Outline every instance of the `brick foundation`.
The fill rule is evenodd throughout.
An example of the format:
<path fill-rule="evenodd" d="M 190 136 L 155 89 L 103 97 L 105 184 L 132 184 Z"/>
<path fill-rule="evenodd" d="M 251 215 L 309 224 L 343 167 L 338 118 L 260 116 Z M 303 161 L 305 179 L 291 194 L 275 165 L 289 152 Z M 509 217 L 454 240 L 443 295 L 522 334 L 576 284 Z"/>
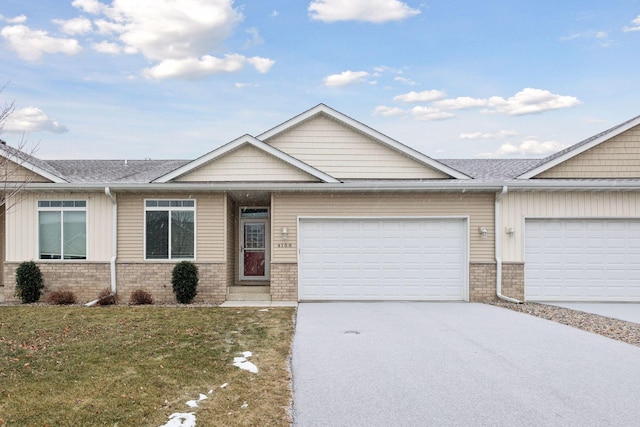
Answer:
<path fill-rule="evenodd" d="M 502 268 L 503 275 L 502 276 L 502 294 L 509 297 L 524 301 L 524 263 L 503 263 Z"/>
<path fill-rule="evenodd" d="M 298 265 L 295 263 L 271 263 L 270 280 L 270 289 L 272 301 L 298 301 Z"/>
<path fill-rule="evenodd" d="M 99 292 L 105 289 L 110 289 L 110 263 L 100 263 L 84 262 L 80 263 L 70 262 L 61 262 L 59 263 L 36 263 L 42 272 L 44 287 L 40 300 L 45 302 L 49 292 L 59 290 L 68 290 L 74 292 L 79 302 L 87 302 L 95 299 Z M 4 266 L 5 301 L 18 303 L 19 299 L 15 297 L 15 272 L 20 263 L 7 262 Z"/>
<path fill-rule="evenodd" d="M 496 299 L 496 263 L 469 263 L 469 301 L 475 301 L 475 302 L 492 300 Z"/>
<path fill-rule="evenodd" d="M 48 293 L 55 290 L 68 290 L 73 291 L 79 302 L 88 302 L 94 300 L 101 291 L 111 288 L 110 263 L 72 263 L 37 263 L 42 273 L 45 287 L 40 300 L 45 301 Z M 117 290 L 121 303 L 127 304 L 133 290 L 142 289 L 149 291 L 156 303 L 176 303 L 171 284 L 171 273 L 175 263 L 118 263 L 116 267 L 117 283 Z M 226 265 L 221 263 L 196 263 L 199 270 L 199 276 L 198 293 L 194 302 L 222 303 L 225 299 L 226 291 Z M 20 301 L 14 296 L 15 290 L 15 271 L 20 263 L 5 263 L 4 271 L 5 287 L 5 302 L 16 302 Z"/>

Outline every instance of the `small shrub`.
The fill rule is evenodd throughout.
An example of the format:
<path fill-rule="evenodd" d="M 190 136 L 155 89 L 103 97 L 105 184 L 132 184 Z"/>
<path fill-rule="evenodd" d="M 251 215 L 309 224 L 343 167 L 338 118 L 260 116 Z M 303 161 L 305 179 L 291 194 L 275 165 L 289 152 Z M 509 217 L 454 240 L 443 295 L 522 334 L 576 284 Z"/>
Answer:
<path fill-rule="evenodd" d="M 23 262 L 16 268 L 16 296 L 20 298 L 23 303 L 33 303 L 38 301 L 41 295 L 41 291 L 44 287 L 42 275 L 38 266 L 32 260 L 27 262 Z"/>
<path fill-rule="evenodd" d="M 53 291 L 48 295 L 47 300 L 48 304 L 61 305 L 65 305 L 76 304 L 77 300 L 75 294 L 70 291 Z"/>
<path fill-rule="evenodd" d="M 96 304 L 101 306 L 105 306 L 117 304 L 118 298 L 117 294 L 113 294 L 109 289 L 105 289 L 98 294 L 98 299 Z"/>
<path fill-rule="evenodd" d="M 194 263 L 187 261 L 182 261 L 175 266 L 172 272 L 172 281 L 173 291 L 179 303 L 187 304 L 191 303 L 197 294 L 198 276 L 198 268 Z"/>
<path fill-rule="evenodd" d="M 150 293 L 145 290 L 139 289 L 132 292 L 130 298 L 130 302 L 129 300 L 130 305 L 144 305 L 153 304 L 153 299 Z"/>

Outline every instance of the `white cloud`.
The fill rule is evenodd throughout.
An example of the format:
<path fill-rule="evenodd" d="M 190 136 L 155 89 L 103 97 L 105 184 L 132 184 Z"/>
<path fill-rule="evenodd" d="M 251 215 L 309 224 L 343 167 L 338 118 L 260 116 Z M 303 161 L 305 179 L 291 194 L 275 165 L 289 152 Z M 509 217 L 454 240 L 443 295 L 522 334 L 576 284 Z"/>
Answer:
<path fill-rule="evenodd" d="M 596 44 L 602 47 L 607 47 L 611 46 L 613 42 L 610 37 L 608 32 L 603 30 L 597 31 L 589 31 L 578 33 L 573 33 L 567 36 L 564 36 L 559 39 L 562 41 L 571 41 L 581 39 L 595 41 Z"/>
<path fill-rule="evenodd" d="M 92 46 L 93 49 L 98 52 L 108 54 L 118 54 L 122 52 L 122 47 L 118 44 L 106 41 L 103 41 L 98 43 L 94 43 Z"/>
<path fill-rule="evenodd" d="M 440 108 L 451 110 L 455 110 L 471 108 L 486 106 L 488 105 L 488 99 L 483 99 L 467 97 L 458 97 L 453 99 L 446 99 L 435 102 L 434 105 Z"/>
<path fill-rule="evenodd" d="M 405 111 L 400 108 L 395 107 L 379 106 L 374 109 L 373 114 L 374 115 L 379 115 L 387 117 L 397 116 L 404 115 Z"/>
<path fill-rule="evenodd" d="M 236 54 L 229 54 L 221 58 L 206 55 L 200 58 L 172 59 L 166 59 L 153 67 L 143 70 L 146 77 L 157 79 L 163 79 L 177 77 L 182 77 L 192 79 L 202 78 L 213 74 L 237 72 L 243 68 L 245 64 L 249 64 L 253 66 L 261 73 L 267 72 L 274 62 L 269 59 L 257 57 L 248 58 L 242 55 Z"/>
<path fill-rule="evenodd" d="M 420 102 L 428 102 L 437 100 L 446 97 L 446 92 L 439 90 L 426 90 L 428 91 L 417 92 L 413 91 L 405 94 L 399 95 L 393 98 L 395 101 L 407 103 Z"/>
<path fill-rule="evenodd" d="M 339 87 L 364 82 L 369 73 L 365 71 L 348 71 L 343 72 L 339 74 L 329 75 L 323 79 L 325 86 L 332 87 Z"/>
<path fill-rule="evenodd" d="M 92 24 L 90 20 L 84 17 L 79 17 L 71 19 L 68 20 L 54 19 L 53 22 L 60 26 L 62 31 L 66 34 L 72 35 L 88 33 L 88 32 L 92 31 Z"/>
<path fill-rule="evenodd" d="M 373 23 L 381 23 L 389 21 L 399 21 L 416 15 L 421 13 L 419 10 L 410 8 L 407 4 L 398 0 L 313 0 L 308 7 L 309 14 L 311 19 L 326 22 L 331 22 L 352 20 L 372 22 Z"/>
<path fill-rule="evenodd" d="M 418 120 L 428 121 L 445 120 L 450 118 L 454 116 L 452 113 L 444 112 L 437 108 L 420 106 L 415 106 L 410 111 L 414 118 Z"/>
<path fill-rule="evenodd" d="M 61 125 L 56 121 L 51 119 L 40 109 L 36 107 L 31 106 L 14 111 L 10 116 L 9 116 L 4 124 L 4 130 L 10 132 L 35 132 L 40 131 L 58 133 L 63 133 L 69 131 L 66 127 Z"/>
<path fill-rule="evenodd" d="M 502 130 L 495 133 L 479 132 L 461 133 L 459 136 L 460 139 L 466 139 L 470 140 L 481 139 L 502 139 L 518 135 L 518 132 L 511 130 Z"/>
<path fill-rule="evenodd" d="M 394 80 L 409 86 L 414 86 L 418 84 L 414 81 L 408 78 L 401 77 L 397 76 L 399 77 L 395 77 Z"/>
<path fill-rule="evenodd" d="M 101 3 L 97 0 L 72 0 L 72 6 L 82 10 L 85 12 L 92 14 L 98 14 L 104 12 L 107 8 L 107 6 Z"/>
<path fill-rule="evenodd" d="M 6 22 L 12 24 L 21 24 L 27 21 L 27 17 L 25 15 L 21 15 L 11 18 L 6 17 L 1 14 L 0 15 L 0 21 Z"/>
<path fill-rule="evenodd" d="M 61 53 L 69 55 L 74 55 L 80 52 L 82 49 L 78 41 L 74 39 L 57 38 L 49 36 L 46 31 L 38 30 L 33 30 L 23 25 L 6 26 L 0 32 L 0 36 L 7 40 L 9 48 L 14 51 L 23 59 L 30 61 L 37 61 L 46 53 L 48 54 Z"/>
<path fill-rule="evenodd" d="M 460 97 L 453 99 L 446 99 L 434 102 L 433 105 L 439 108 L 449 110 L 454 110 L 481 107 L 489 107 L 482 112 L 490 114 L 495 113 L 501 113 L 509 115 L 521 115 L 537 113 L 556 109 L 573 107 L 582 104 L 580 100 L 572 96 L 565 96 L 554 94 L 547 90 L 531 88 L 526 88 L 507 99 L 498 96 L 494 96 L 489 98 L 482 98 Z"/>
<path fill-rule="evenodd" d="M 566 146 L 555 141 L 539 141 L 535 139 L 528 139 L 517 145 L 509 143 L 502 144 L 495 152 L 487 153 L 482 153 L 478 156 L 487 157 L 503 157 L 508 156 L 513 157 L 517 156 L 526 157 L 532 157 L 550 154 L 566 148 Z"/>
<path fill-rule="evenodd" d="M 497 112 L 509 115 L 521 115 L 544 112 L 550 110 L 573 107 L 582 103 L 577 98 L 572 96 L 565 96 L 554 94 L 547 90 L 531 88 L 526 88 L 507 99 L 499 97 L 491 97 L 488 101 L 488 106 Z"/>
<path fill-rule="evenodd" d="M 241 11 L 233 7 L 233 0 L 117 0 L 108 4 L 95 0 L 73 0 L 72 5 L 86 13 L 94 16 L 93 25 L 99 34 L 103 35 L 105 39 L 91 45 L 96 51 L 112 54 L 126 53 L 131 54 L 139 54 L 151 61 L 151 66 L 142 72 L 146 77 L 159 79 L 170 78 L 201 78 L 211 74 L 237 72 L 249 64 L 260 73 L 267 73 L 275 62 L 271 59 L 259 57 L 249 58 L 239 54 L 231 53 L 220 55 L 224 48 L 224 43 L 243 18 Z M 250 37 L 245 47 L 253 46 L 263 43 L 257 29 L 251 28 L 246 31 Z"/>
<path fill-rule="evenodd" d="M 624 32 L 631 32 L 640 31 L 640 15 L 639 15 L 631 21 L 633 25 L 634 26 L 625 26 L 623 29 Z"/>

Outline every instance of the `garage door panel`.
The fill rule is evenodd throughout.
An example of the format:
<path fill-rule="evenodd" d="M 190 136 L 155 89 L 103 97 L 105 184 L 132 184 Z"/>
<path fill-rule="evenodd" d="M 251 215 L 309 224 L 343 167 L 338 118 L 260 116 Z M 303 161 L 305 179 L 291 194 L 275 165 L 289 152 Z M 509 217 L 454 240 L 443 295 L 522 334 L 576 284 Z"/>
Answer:
<path fill-rule="evenodd" d="M 433 299 L 466 300 L 467 274 L 467 228 L 465 219 L 375 219 L 359 218 L 355 219 L 301 219 L 299 234 L 300 255 L 299 264 L 299 294 L 301 300 L 364 299 L 428 300 Z"/>
<path fill-rule="evenodd" d="M 640 219 L 528 219 L 525 223 L 525 296 L 526 300 L 552 301 L 640 301 L 639 285 L 640 281 Z"/>

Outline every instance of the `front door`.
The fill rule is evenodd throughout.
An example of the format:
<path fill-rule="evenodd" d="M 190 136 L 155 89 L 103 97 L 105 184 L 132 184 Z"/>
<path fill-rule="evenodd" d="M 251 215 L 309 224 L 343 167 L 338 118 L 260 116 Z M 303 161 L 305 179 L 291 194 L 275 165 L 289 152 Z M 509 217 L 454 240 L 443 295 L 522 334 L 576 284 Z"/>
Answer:
<path fill-rule="evenodd" d="M 268 211 L 267 208 L 241 208 L 240 233 L 239 239 L 240 243 L 240 280 L 269 280 L 269 275 L 268 249 L 269 227 Z"/>

